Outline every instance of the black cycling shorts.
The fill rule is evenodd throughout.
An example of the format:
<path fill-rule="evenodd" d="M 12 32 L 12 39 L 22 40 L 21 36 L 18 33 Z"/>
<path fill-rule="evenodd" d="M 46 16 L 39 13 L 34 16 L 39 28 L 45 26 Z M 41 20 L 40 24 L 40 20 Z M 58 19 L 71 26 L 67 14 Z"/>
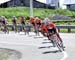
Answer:
<path fill-rule="evenodd" d="M 54 33 L 55 34 L 56 33 L 56 29 L 52 28 L 54 29 L 48 29 L 49 34 L 50 33 Z"/>
<path fill-rule="evenodd" d="M 32 23 L 33 26 L 35 26 L 35 23 Z"/>
<path fill-rule="evenodd" d="M 25 22 L 21 22 L 21 24 L 25 25 Z"/>
<path fill-rule="evenodd" d="M 37 23 L 37 25 L 41 25 L 41 23 Z"/>

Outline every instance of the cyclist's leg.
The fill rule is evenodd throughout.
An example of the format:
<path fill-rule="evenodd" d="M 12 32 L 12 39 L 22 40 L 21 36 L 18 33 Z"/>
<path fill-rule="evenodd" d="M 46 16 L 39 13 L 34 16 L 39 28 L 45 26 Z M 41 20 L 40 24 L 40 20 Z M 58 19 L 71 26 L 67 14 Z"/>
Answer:
<path fill-rule="evenodd" d="M 15 24 L 15 32 L 17 32 L 18 26 L 17 28 L 17 24 Z"/>
<path fill-rule="evenodd" d="M 33 24 L 33 30 L 37 36 L 37 25 Z"/>
<path fill-rule="evenodd" d="M 60 33 L 56 33 L 56 34 L 59 39 L 61 43 L 62 41 L 62 40 L 59 34 Z"/>
<path fill-rule="evenodd" d="M 6 29 L 8 34 L 9 32 L 9 30 L 6 24 Z"/>
<path fill-rule="evenodd" d="M 1 29 L 3 32 L 4 30 L 4 24 L 2 24 Z"/>
<path fill-rule="evenodd" d="M 36 33 L 39 37 L 39 25 L 37 25 L 36 28 Z"/>
<path fill-rule="evenodd" d="M 54 44 L 54 39 L 53 35 L 48 34 L 48 37 L 47 35 L 48 41 L 49 39 L 52 44 L 54 48 L 55 46 L 56 48 L 55 42 Z"/>
<path fill-rule="evenodd" d="M 24 31 L 24 26 L 25 26 L 22 22 L 22 31 Z"/>
<path fill-rule="evenodd" d="M 46 37 L 47 37 L 47 36 L 46 32 L 42 31 L 41 30 L 41 34 Z"/>
<path fill-rule="evenodd" d="M 65 47 L 61 38 L 60 35 L 56 34 L 57 35 L 57 39 L 61 47 L 64 49 Z"/>
<path fill-rule="evenodd" d="M 31 27 L 27 26 L 26 25 L 25 30 L 27 35 L 29 35 L 29 28 Z"/>
<path fill-rule="evenodd" d="M 51 29 L 48 29 L 48 39 L 50 40 L 54 47 L 55 47 L 54 41 L 52 40 L 54 40 L 53 33 L 52 34 Z"/>
<path fill-rule="evenodd" d="M 6 33 L 7 32 L 7 28 L 5 24 L 4 25 L 4 32 Z"/>
<path fill-rule="evenodd" d="M 59 39 L 60 42 L 62 43 L 63 42 L 61 37 L 60 37 L 57 27 L 55 30 L 55 33 Z"/>
<path fill-rule="evenodd" d="M 26 28 L 24 23 L 23 25 L 23 30 L 26 36 Z"/>
<path fill-rule="evenodd" d="M 15 32 L 15 24 L 13 24 L 13 28 Z"/>

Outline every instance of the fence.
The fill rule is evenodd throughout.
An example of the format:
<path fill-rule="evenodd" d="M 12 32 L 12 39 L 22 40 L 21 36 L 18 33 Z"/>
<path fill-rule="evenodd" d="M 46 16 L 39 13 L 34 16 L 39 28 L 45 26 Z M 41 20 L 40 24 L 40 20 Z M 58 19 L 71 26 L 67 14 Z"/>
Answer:
<path fill-rule="evenodd" d="M 60 29 L 67 29 L 69 33 L 70 31 L 71 33 L 71 29 L 75 29 L 75 25 L 56 25 L 56 26 L 58 29 L 60 33 Z M 26 25 L 27 28 L 31 29 L 32 27 L 32 25 Z M 9 24 L 11 25 L 7 25 L 10 29 L 11 27 L 13 31 L 13 25 Z M 22 26 L 22 24 L 21 26 L 19 23 L 18 27 L 21 31 Z"/>
<path fill-rule="evenodd" d="M 60 29 L 67 29 L 69 33 L 70 31 L 71 33 L 71 29 L 75 29 L 75 25 L 57 25 L 57 27 L 60 33 Z"/>

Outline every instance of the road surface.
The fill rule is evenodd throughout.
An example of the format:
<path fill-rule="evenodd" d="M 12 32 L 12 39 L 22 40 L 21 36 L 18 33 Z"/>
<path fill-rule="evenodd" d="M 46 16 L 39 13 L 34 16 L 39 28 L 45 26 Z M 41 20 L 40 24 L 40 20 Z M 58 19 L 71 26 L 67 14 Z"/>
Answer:
<path fill-rule="evenodd" d="M 12 54 L 7 57 L 8 60 L 61 60 L 64 56 L 65 58 L 65 54 L 60 52 L 59 52 L 57 48 L 52 47 L 52 45 L 49 40 L 41 35 L 40 36 L 36 36 L 35 34 L 31 32 L 30 35 L 25 35 L 23 32 L 19 33 L 10 32 L 9 34 L 5 34 L 2 32 L 0 32 L 0 49 L 1 49 L 7 50 L 6 49 L 11 51 L 9 52 L 15 51 L 19 52 L 17 54 L 16 52 Z M 74 60 L 75 59 L 74 55 L 75 57 L 75 52 L 74 54 L 75 50 L 75 33 L 60 33 L 61 36 L 63 40 L 65 47 L 66 45 L 65 51 L 67 56 L 65 60 Z M 1 54 L 0 57 L 3 55 L 0 53 Z M 15 56 L 16 53 L 16 58 Z M 1 51 L 3 50 L 0 50 Z"/>

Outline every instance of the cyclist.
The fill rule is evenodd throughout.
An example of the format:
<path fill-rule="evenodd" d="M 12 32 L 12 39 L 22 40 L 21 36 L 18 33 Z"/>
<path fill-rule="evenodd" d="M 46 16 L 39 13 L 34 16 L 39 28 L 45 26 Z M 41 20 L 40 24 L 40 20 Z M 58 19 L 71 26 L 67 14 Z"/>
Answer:
<path fill-rule="evenodd" d="M 36 35 L 39 35 L 39 28 L 41 24 L 41 19 L 37 17 L 35 19 L 36 27 L 35 25 L 36 29 L 35 32 L 36 30 Z"/>
<path fill-rule="evenodd" d="M 26 20 L 25 17 L 22 16 L 20 19 L 20 20 L 22 27 L 22 29 L 25 33 L 25 24 Z"/>
<path fill-rule="evenodd" d="M 54 34 L 56 34 L 62 44 L 62 40 L 60 36 L 57 28 L 54 23 L 50 20 L 48 27 L 48 32 L 50 32 Z"/>
<path fill-rule="evenodd" d="M 35 19 L 36 24 L 40 27 L 41 23 L 41 19 L 37 17 Z"/>
<path fill-rule="evenodd" d="M 3 30 L 6 34 L 6 32 L 9 33 L 9 31 L 7 25 L 7 20 L 4 16 L 0 17 L 2 18 L 2 22 Z"/>
<path fill-rule="evenodd" d="M 44 29 L 44 30 L 46 33 L 46 35 L 43 31 L 43 35 L 48 37 L 49 40 L 51 40 L 52 44 L 53 42 L 50 37 L 52 34 L 56 34 L 59 39 L 59 40 L 63 45 L 63 42 L 58 32 L 58 30 L 55 25 L 50 19 L 46 18 L 44 21 L 44 25 L 46 25 Z M 42 26 L 42 28 L 43 28 L 43 27 Z"/>
<path fill-rule="evenodd" d="M 30 17 L 30 20 L 29 20 L 32 25 L 35 26 L 35 18 L 34 17 Z"/>
<path fill-rule="evenodd" d="M 42 21 L 40 28 L 40 32 L 44 35 L 42 36 L 46 36 L 47 37 L 48 30 L 46 24 L 43 22 Z"/>
<path fill-rule="evenodd" d="M 12 18 L 12 22 L 13 26 L 15 32 L 17 32 L 17 19 L 14 15 Z"/>
<path fill-rule="evenodd" d="M 33 28 L 35 32 L 36 26 L 35 18 L 31 16 L 30 19 L 31 20 L 29 20 L 33 27 Z"/>
<path fill-rule="evenodd" d="M 63 44 L 63 42 L 60 36 L 57 28 L 55 24 L 49 19 L 48 18 L 48 22 L 49 22 L 47 26 L 49 35 L 47 36 L 50 36 L 52 34 L 56 34 L 59 39 L 58 39 L 60 42 L 62 47 L 64 47 Z"/>

